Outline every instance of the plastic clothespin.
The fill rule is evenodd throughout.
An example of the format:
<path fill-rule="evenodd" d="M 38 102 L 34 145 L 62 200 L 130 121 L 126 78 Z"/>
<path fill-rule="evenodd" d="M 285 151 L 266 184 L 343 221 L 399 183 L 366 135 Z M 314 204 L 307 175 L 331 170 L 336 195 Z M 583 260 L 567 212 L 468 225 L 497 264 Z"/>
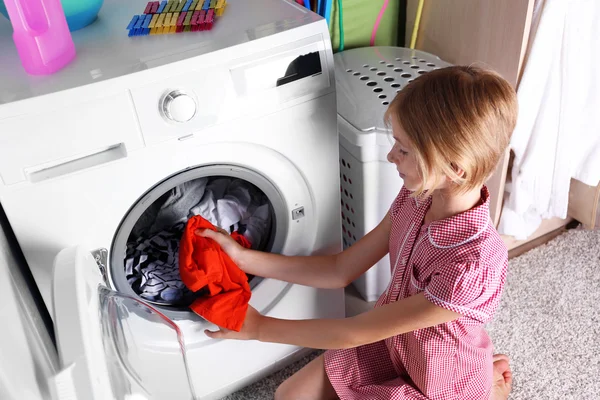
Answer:
<path fill-rule="evenodd" d="M 159 14 L 162 13 L 165 8 L 167 4 L 167 0 L 162 0 L 157 10 L 158 15 Z"/>
<path fill-rule="evenodd" d="M 207 30 L 211 30 L 213 26 L 214 20 L 214 9 L 209 9 L 206 15 L 205 21 Z"/>
<path fill-rule="evenodd" d="M 212 0 L 205 0 L 204 4 L 202 8 L 203 10 L 208 11 L 210 5 L 210 1 Z"/>
<path fill-rule="evenodd" d="M 148 14 L 152 12 L 151 11 L 153 3 L 151 0 L 146 6 L 145 11 L 144 9 L 144 14 Z"/>
<path fill-rule="evenodd" d="M 158 28 L 162 28 L 164 23 L 164 20 L 167 14 L 163 13 L 161 15 L 160 13 L 157 22 L 156 20 L 155 27 Z"/>
<path fill-rule="evenodd" d="M 134 15 L 132 19 L 128 25 L 126 29 L 128 30 L 132 30 L 140 17 L 141 16 L 135 15 Z"/>
<path fill-rule="evenodd" d="M 185 12 L 180 13 L 180 14 L 176 24 L 176 32 L 179 33 L 183 31 L 183 23 L 187 14 L 186 12 Z"/>
<path fill-rule="evenodd" d="M 149 25 L 150 31 L 149 35 L 155 35 L 157 32 L 156 24 L 158 20 L 159 16 L 159 14 L 154 14 L 151 21 Z"/>
<path fill-rule="evenodd" d="M 145 36 L 145 35 L 149 35 L 150 31 L 149 25 L 152 19 L 153 15 L 151 14 L 147 14 L 145 18 L 144 22 L 142 26 L 142 32 L 141 34 Z"/>
<path fill-rule="evenodd" d="M 199 30 L 205 30 L 206 28 L 205 20 L 206 12 L 205 10 L 200 10 L 200 13 L 198 19 Z"/>
<path fill-rule="evenodd" d="M 152 17 L 151 22 L 150 22 L 148 27 L 150 31 L 149 34 L 152 35 L 156 34 L 156 30 L 155 26 L 159 16 L 158 14 L 153 14 Z"/>
<path fill-rule="evenodd" d="M 133 29 L 133 36 L 138 36 L 140 35 L 142 31 L 142 27 L 145 20 L 145 18 L 142 14 L 138 20 L 135 25 Z"/>
<path fill-rule="evenodd" d="M 224 12 L 226 5 L 226 1 L 224 0 L 218 0 L 215 11 L 215 15 L 218 16 L 222 16 Z"/>
<path fill-rule="evenodd" d="M 163 12 L 168 13 L 166 12 L 171 12 L 175 11 L 176 8 L 178 4 L 179 3 L 174 0 L 168 0 L 168 2 Z"/>
<path fill-rule="evenodd" d="M 160 5 L 159 1 L 154 1 L 151 10 L 151 14 L 156 14 Z"/>
<path fill-rule="evenodd" d="M 182 9 L 185 4 L 185 0 L 181 1 L 179 0 L 175 0 L 175 5 L 172 10 L 174 12 L 181 12 Z"/>
<path fill-rule="evenodd" d="M 163 23 L 162 32 L 164 34 L 170 33 L 170 25 L 173 15 L 177 13 L 169 13 L 171 12 L 167 13 L 166 12 Z"/>
<path fill-rule="evenodd" d="M 198 31 L 200 27 L 198 23 L 198 20 L 200 12 L 198 11 L 193 11 L 193 13 L 191 21 L 191 31 L 194 32 Z"/>
<path fill-rule="evenodd" d="M 156 33 L 154 34 L 162 34 L 163 32 L 164 18 L 165 20 L 166 15 L 165 13 L 161 13 L 160 15 L 159 13 L 159 17 L 155 24 Z"/>
<path fill-rule="evenodd" d="M 171 33 L 176 33 L 176 24 L 179 17 L 179 13 L 175 12 L 177 13 L 173 13 L 170 19 L 168 26 L 169 26 L 168 30 L 169 31 L 165 33 L 173 34 Z"/>
<path fill-rule="evenodd" d="M 189 9 L 191 5 L 193 0 L 187 0 L 185 3 L 184 7 L 183 7 L 182 11 L 187 12 Z"/>
<path fill-rule="evenodd" d="M 185 19 L 183 24 L 184 26 L 184 31 L 191 31 L 191 19 L 193 15 L 193 13 L 192 12 L 188 12 Z"/>

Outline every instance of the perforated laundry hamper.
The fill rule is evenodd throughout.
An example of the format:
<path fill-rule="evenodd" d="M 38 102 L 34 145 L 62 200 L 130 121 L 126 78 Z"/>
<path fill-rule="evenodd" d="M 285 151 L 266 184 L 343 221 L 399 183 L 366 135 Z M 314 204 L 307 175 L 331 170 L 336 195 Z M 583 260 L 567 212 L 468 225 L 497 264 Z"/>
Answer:
<path fill-rule="evenodd" d="M 389 209 L 391 204 L 402 186 L 402 181 L 394 165 L 389 163 L 386 157 L 392 145 L 391 130 L 385 126 L 383 117 L 387 107 L 394 97 L 408 82 L 429 71 L 450 65 L 437 57 L 421 51 L 395 47 L 367 47 L 340 52 L 334 55 L 337 96 L 338 125 L 340 136 L 340 165 L 343 244 L 346 249 L 378 225 Z M 355 281 L 354 285 L 365 300 L 375 301 L 386 288 L 390 279 L 390 256 L 386 256 Z"/>

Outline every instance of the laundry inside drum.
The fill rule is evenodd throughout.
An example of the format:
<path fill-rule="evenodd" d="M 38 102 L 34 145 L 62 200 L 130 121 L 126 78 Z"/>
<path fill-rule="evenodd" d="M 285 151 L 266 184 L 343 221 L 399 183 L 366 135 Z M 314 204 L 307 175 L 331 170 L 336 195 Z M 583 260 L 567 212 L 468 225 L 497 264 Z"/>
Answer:
<path fill-rule="evenodd" d="M 173 188 L 156 200 L 146 209 L 132 229 L 127 241 L 124 268 L 127 281 L 135 293 L 148 302 L 164 306 L 183 308 L 188 307 L 196 298 L 209 294 L 205 288 L 193 293 L 183 284 L 179 272 L 179 245 L 187 222 L 191 217 L 199 215 L 215 226 L 223 229 L 230 233 L 236 232 L 245 237 L 253 249 L 264 251 L 270 247 L 272 227 L 274 222 L 272 205 L 266 195 L 254 185 L 242 179 L 223 176 L 213 176 L 191 180 Z M 251 288 L 261 279 L 247 274 Z"/>

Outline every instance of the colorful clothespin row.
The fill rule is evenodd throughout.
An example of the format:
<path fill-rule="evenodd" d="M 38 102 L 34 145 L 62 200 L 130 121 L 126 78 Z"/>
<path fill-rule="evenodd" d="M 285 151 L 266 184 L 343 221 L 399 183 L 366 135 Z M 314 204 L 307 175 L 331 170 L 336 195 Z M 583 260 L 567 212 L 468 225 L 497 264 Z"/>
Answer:
<path fill-rule="evenodd" d="M 144 10 L 144 14 L 134 16 L 127 27 L 129 36 L 134 36 L 162 34 L 193 31 L 208 30 L 212 29 L 216 16 L 222 16 L 227 4 L 226 0 L 164 0 L 160 1 L 154 0 L 148 2 Z"/>

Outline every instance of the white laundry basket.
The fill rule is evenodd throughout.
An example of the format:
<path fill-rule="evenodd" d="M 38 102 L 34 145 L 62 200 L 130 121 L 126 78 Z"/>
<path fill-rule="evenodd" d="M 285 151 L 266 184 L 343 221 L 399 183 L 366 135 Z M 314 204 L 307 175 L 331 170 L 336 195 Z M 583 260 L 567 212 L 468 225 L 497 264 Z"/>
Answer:
<path fill-rule="evenodd" d="M 387 107 L 394 97 L 408 82 L 429 71 L 450 65 L 437 57 L 421 51 L 395 47 L 367 47 L 340 52 L 334 55 L 337 92 L 337 107 L 340 138 L 340 167 L 343 244 L 346 249 L 375 227 L 384 217 L 403 184 L 393 164 L 388 163 L 386 156 L 392 145 L 391 132 L 385 125 L 383 117 Z M 355 281 L 354 285 L 366 301 L 375 301 L 389 284 L 390 274 L 389 256 L 385 257 Z"/>

